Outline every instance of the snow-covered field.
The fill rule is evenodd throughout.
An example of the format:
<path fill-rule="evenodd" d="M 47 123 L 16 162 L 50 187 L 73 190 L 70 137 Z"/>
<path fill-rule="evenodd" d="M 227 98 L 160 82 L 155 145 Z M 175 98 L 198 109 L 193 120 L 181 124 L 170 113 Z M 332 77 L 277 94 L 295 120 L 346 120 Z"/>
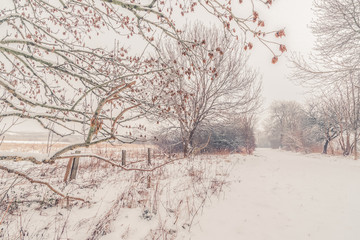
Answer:
<path fill-rule="evenodd" d="M 51 183 L 64 193 L 85 198 L 89 203 L 74 202 L 54 204 L 55 195 L 49 192 L 46 188 L 20 179 L 6 173 L 1 175 L 0 198 L 12 186 L 3 202 L 0 211 L 0 220 L 5 216 L 1 225 L 1 239 L 127 239 L 182 239 L 205 240 L 231 239 L 260 240 L 304 239 L 325 240 L 339 239 L 360 240 L 360 163 L 349 158 L 316 154 L 304 154 L 267 149 L 258 149 L 253 156 L 233 155 L 200 156 L 194 159 L 175 162 L 151 173 L 151 187 L 147 187 L 148 173 L 128 172 L 110 167 L 104 163 L 92 160 L 83 161 L 76 180 L 67 185 L 62 183 L 65 162 L 54 166 L 36 170 L 24 165 L 23 170 L 43 180 L 52 178 Z M 6 209 L 10 202 L 22 198 L 33 200 L 43 200 L 47 203 L 31 202 L 14 205 L 5 215 Z M 17 163 L 7 163 L 7 166 L 16 166 Z"/>

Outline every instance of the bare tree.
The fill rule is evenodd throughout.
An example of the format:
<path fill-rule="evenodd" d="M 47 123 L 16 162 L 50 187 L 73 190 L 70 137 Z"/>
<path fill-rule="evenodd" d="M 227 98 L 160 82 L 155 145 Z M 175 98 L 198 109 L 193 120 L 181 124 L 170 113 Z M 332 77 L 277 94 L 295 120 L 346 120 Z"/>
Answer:
<path fill-rule="evenodd" d="M 359 91 L 355 88 L 355 84 L 352 78 L 348 81 L 337 84 L 337 92 L 334 93 L 337 94 L 339 99 L 338 102 L 338 117 L 340 124 L 341 128 L 339 142 L 342 149 L 344 155 L 348 155 L 353 152 L 356 160 L 357 158 L 357 145 L 359 121 L 360 121 L 359 114 L 359 108 L 360 98 Z"/>
<path fill-rule="evenodd" d="M 283 148 L 286 136 L 288 132 L 287 126 L 291 124 L 290 122 L 294 120 L 293 117 L 298 115 L 297 113 L 300 108 L 299 104 L 295 102 L 274 102 L 270 107 L 270 113 L 269 120 L 266 127 L 267 133 L 269 137 L 272 148 Z M 295 123 L 291 125 L 296 125 Z"/>
<path fill-rule="evenodd" d="M 312 126 L 317 128 L 318 132 L 317 136 L 315 137 L 324 142 L 322 153 L 327 155 L 328 151 L 328 147 L 330 146 L 333 152 L 332 141 L 337 138 L 340 134 L 340 124 L 337 113 L 336 109 L 337 103 L 334 98 L 328 99 L 325 97 L 319 98 L 312 102 L 307 105 L 306 113 L 309 119 L 309 127 Z"/>
<path fill-rule="evenodd" d="M 347 129 L 339 133 L 353 134 L 355 159 L 357 159 L 357 146 L 359 113 L 358 96 L 358 91 L 360 71 L 359 66 L 359 47 L 360 31 L 359 18 L 360 5 L 359 1 L 347 0 L 331 0 L 329 1 L 319 0 L 314 1 L 314 11 L 316 18 L 311 26 L 316 38 L 316 44 L 315 53 L 307 60 L 298 55 L 291 56 L 295 67 L 293 78 L 301 84 L 310 88 L 320 96 L 328 95 L 325 98 L 339 97 L 343 103 L 347 103 L 347 105 L 342 107 L 342 118 L 341 129 L 348 125 Z M 343 151 L 346 156 L 350 150 L 350 136 L 346 136 L 347 141 L 342 141 Z M 343 135 L 340 134 L 341 141 Z"/>
<path fill-rule="evenodd" d="M 312 116 L 319 116 L 316 120 L 325 135 L 325 144 L 323 153 L 326 153 L 327 145 L 331 143 L 334 138 L 338 140 L 339 145 L 343 151 L 343 155 L 348 155 L 353 152 L 356 154 L 356 144 L 358 137 L 358 126 L 359 118 L 358 114 L 359 94 L 351 81 L 346 81 L 333 84 L 335 85 L 331 92 L 323 95 L 321 100 L 314 104 Z"/>
<path fill-rule="evenodd" d="M 50 156 L 50 162 L 70 150 L 80 147 L 84 147 L 115 139 L 122 142 L 133 141 L 132 137 L 118 129 L 125 121 L 144 114 L 152 107 L 156 105 L 151 94 L 145 91 L 149 85 L 163 85 L 161 72 L 167 69 L 166 63 L 159 64 L 157 59 L 147 58 L 143 55 L 131 55 L 125 47 L 118 47 L 110 51 L 93 41 L 103 35 L 131 37 L 137 35 L 156 50 L 154 38 L 164 35 L 179 42 L 184 51 L 188 51 L 198 43 L 182 39 L 182 35 L 175 25 L 173 10 L 175 6 L 180 9 L 182 15 L 192 12 L 198 7 L 206 9 L 209 14 L 218 18 L 228 32 L 238 36 L 251 35 L 269 48 L 277 59 L 275 49 L 281 44 L 271 41 L 264 41 L 274 32 L 273 38 L 284 36 L 283 30 L 266 32 L 261 18 L 256 10 L 261 5 L 253 3 L 251 17 L 243 18 L 232 12 L 231 3 L 214 1 L 199 2 L 195 1 L 180 1 L 174 6 L 174 2 L 156 1 L 85 0 L 81 1 L 67 0 L 52 1 L 38 0 L 15 0 L 6 2 L 5 7 L 0 14 L 1 37 L 0 46 L 1 59 L 0 74 L 0 85 L 3 92 L 1 104 L 11 110 L 1 114 L 2 118 L 16 117 L 35 120 L 44 128 L 60 136 L 77 133 L 84 135 L 84 142 L 66 147 Z M 269 7 L 273 1 L 257 1 Z"/>
<path fill-rule="evenodd" d="M 316 17 L 311 26 L 312 31 L 316 38 L 315 45 L 315 53 L 307 60 L 298 55 L 294 55 L 292 59 L 297 71 L 294 74 L 294 78 L 305 85 L 308 83 L 312 85 L 325 86 L 341 79 L 348 79 L 348 76 L 359 70 L 358 66 L 359 62 L 359 51 L 360 29 L 359 20 L 360 2 L 351 0 L 314 0 L 314 13 Z"/>
<path fill-rule="evenodd" d="M 165 115 L 172 125 L 179 128 L 181 133 L 182 138 L 184 157 L 192 152 L 195 147 L 193 142 L 196 131 L 200 125 L 206 125 L 206 122 L 215 122 L 228 115 L 236 116 L 246 112 L 252 112 L 258 107 L 259 103 L 260 86 L 256 72 L 247 66 L 248 56 L 242 47 L 236 43 L 236 40 L 216 27 L 208 28 L 200 24 L 194 25 L 188 25 L 181 36 L 189 41 L 199 42 L 202 47 L 195 48 L 191 51 L 191 55 L 184 53 L 180 45 L 175 41 L 166 41 L 159 46 L 159 51 L 162 61 L 171 63 L 171 71 L 166 77 L 167 86 L 165 87 L 163 96 L 160 97 L 163 106 L 167 106 L 167 110 Z"/>
<path fill-rule="evenodd" d="M 97 35 L 101 26 L 114 26 L 115 16 L 101 13 L 94 3 L 87 2 L 63 1 L 54 2 L 40 1 L 13 1 L 12 6 L 2 12 L 0 22 L 3 34 L 0 44 L 1 59 L 0 84 L 2 92 L 1 104 L 8 109 L 0 115 L 1 118 L 15 117 L 37 121 L 42 127 L 60 136 L 75 134 L 84 135 L 84 142 L 70 145 L 53 154 L 48 161 L 52 162 L 64 153 L 79 147 L 86 147 L 106 141 L 115 140 L 123 142 L 133 141 L 132 137 L 117 131 L 122 123 L 145 111 L 128 113 L 135 108 L 146 110 L 142 100 L 130 92 L 141 91 L 141 85 L 156 77 L 155 73 L 158 69 L 146 70 L 145 66 L 151 65 L 151 60 L 144 58 L 140 60 L 130 57 L 125 48 L 119 48 L 112 51 L 90 46 L 86 39 Z M 103 8 L 111 12 L 114 8 L 109 4 Z"/>

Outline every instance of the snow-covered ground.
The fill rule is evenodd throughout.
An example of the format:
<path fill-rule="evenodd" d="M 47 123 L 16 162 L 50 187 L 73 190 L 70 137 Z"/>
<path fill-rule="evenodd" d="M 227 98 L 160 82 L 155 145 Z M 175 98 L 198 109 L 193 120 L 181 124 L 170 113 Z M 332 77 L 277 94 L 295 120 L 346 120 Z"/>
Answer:
<path fill-rule="evenodd" d="M 237 161 L 231 156 L 216 155 L 218 156 L 201 155 L 190 159 L 179 159 L 152 172 L 134 171 L 125 171 L 120 168 L 116 168 L 105 162 L 95 159 L 81 158 L 77 178 L 66 185 L 63 180 L 67 163 L 66 159 L 57 161 L 52 165 L 46 164 L 37 165 L 27 162 L 0 161 L 1 166 L 17 170 L 36 180 L 48 183 L 64 195 L 82 198 L 87 202 L 77 201 L 68 201 L 51 191 L 45 185 L 33 184 L 13 173 L 0 172 L 0 239 L 12 240 L 21 235 L 21 239 L 45 239 L 69 239 L 73 240 L 90 239 L 109 239 L 175 239 L 182 234 L 188 235 L 190 227 L 196 220 L 206 202 L 214 197 L 224 193 L 228 184 L 226 180 Z M 148 169 L 146 161 L 136 161 L 142 155 L 129 158 L 127 168 Z M 153 166 L 158 166 L 169 159 L 163 158 L 152 158 Z M 114 156 L 114 161 L 121 158 Z"/>
<path fill-rule="evenodd" d="M 0 227 L 1 239 L 16 239 L 21 233 L 25 236 L 21 239 L 100 239 L 104 240 L 121 239 L 136 240 L 140 239 L 223 240 L 288 240 L 306 239 L 323 240 L 360 240 L 360 162 L 340 156 L 329 156 L 318 154 L 304 154 L 268 149 L 258 149 L 253 156 L 233 155 L 225 155 L 201 156 L 194 159 L 175 162 L 153 172 L 150 189 L 146 186 L 148 173 L 125 172 L 100 162 L 91 160 L 82 160 L 77 180 L 64 185 L 62 179 L 66 162 L 58 163 L 53 166 L 33 166 L 22 163 L 20 170 L 25 171 L 35 178 L 49 181 L 64 193 L 86 199 L 90 203 L 71 202 L 69 206 L 63 201 L 56 205 L 53 201 L 57 196 L 44 187 L 24 181 L 11 174 L 1 174 L 0 195 L 10 188 L 0 210 L 0 218 L 5 218 Z M 31 202 L 14 206 L 4 215 L 9 202 L 22 199 L 46 201 L 42 203 Z M 15 168 L 19 163 L 7 162 L 6 166 Z"/>
<path fill-rule="evenodd" d="M 204 213 L 199 219 L 199 224 L 193 227 L 190 239 L 199 240 L 234 239 L 255 240 L 281 240 L 285 239 L 298 240 L 310 239 L 319 240 L 360 240 L 360 163 L 349 158 L 329 156 L 318 154 L 305 155 L 277 150 L 265 149 L 258 149 L 253 156 L 249 156 L 238 164 L 232 172 L 231 177 L 232 184 L 230 191 L 226 193 L 225 199 L 213 202 L 204 209 Z"/>

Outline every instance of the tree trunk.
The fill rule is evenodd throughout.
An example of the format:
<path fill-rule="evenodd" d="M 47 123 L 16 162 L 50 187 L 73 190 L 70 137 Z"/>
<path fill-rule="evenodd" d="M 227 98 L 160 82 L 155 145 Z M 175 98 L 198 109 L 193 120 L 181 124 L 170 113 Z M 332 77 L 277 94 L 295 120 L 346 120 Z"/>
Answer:
<path fill-rule="evenodd" d="M 195 130 L 194 128 L 193 131 L 192 129 L 188 135 L 186 136 L 188 136 L 185 140 L 183 137 L 183 151 L 184 157 L 188 157 L 191 152 L 193 149 L 193 141 Z"/>
<path fill-rule="evenodd" d="M 348 156 L 351 152 L 350 136 L 350 135 L 351 134 L 347 133 L 346 144 L 346 156 Z"/>
<path fill-rule="evenodd" d="M 355 129 L 355 133 L 354 136 L 355 134 L 354 139 L 354 160 L 358 160 L 357 147 L 357 129 Z"/>
<path fill-rule="evenodd" d="M 279 146 L 281 150 L 283 147 L 283 134 L 280 134 L 280 146 Z"/>
<path fill-rule="evenodd" d="M 185 159 L 188 155 L 189 148 L 189 144 L 188 141 L 183 141 L 183 154 Z"/>
<path fill-rule="evenodd" d="M 329 142 L 329 140 L 327 139 L 323 147 L 323 152 L 321 153 L 326 154 L 327 154 L 327 150 Z"/>
<path fill-rule="evenodd" d="M 350 137 L 348 133 L 346 133 L 346 140 L 344 141 L 343 137 L 340 139 L 339 140 L 341 147 L 343 151 L 343 155 L 346 156 L 348 156 L 350 154 L 351 150 Z"/>

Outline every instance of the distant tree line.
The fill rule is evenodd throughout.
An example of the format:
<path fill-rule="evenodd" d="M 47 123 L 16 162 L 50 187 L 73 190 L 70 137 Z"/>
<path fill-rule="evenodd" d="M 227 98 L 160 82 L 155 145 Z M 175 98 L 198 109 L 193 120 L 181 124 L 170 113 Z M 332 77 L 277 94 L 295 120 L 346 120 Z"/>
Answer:
<path fill-rule="evenodd" d="M 284 101 L 274 102 L 270 108 L 270 115 L 265 128 L 265 133 L 272 148 L 281 148 L 286 150 L 312 152 L 316 151 L 320 148 L 322 153 L 326 154 L 338 150 L 344 155 L 349 155 L 356 152 L 357 139 L 359 138 L 358 125 L 359 127 L 359 119 L 354 117 L 354 113 L 357 113 L 357 106 L 352 103 L 359 101 L 359 95 L 356 95 L 356 99 L 352 99 L 351 91 L 344 91 L 350 94 L 345 98 L 341 98 L 341 93 L 337 98 L 333 95 L 331 99 L 317 99 L 302 105 L 293 101 Z M 350 101 L 345 101 L 346 98 Z"/>

